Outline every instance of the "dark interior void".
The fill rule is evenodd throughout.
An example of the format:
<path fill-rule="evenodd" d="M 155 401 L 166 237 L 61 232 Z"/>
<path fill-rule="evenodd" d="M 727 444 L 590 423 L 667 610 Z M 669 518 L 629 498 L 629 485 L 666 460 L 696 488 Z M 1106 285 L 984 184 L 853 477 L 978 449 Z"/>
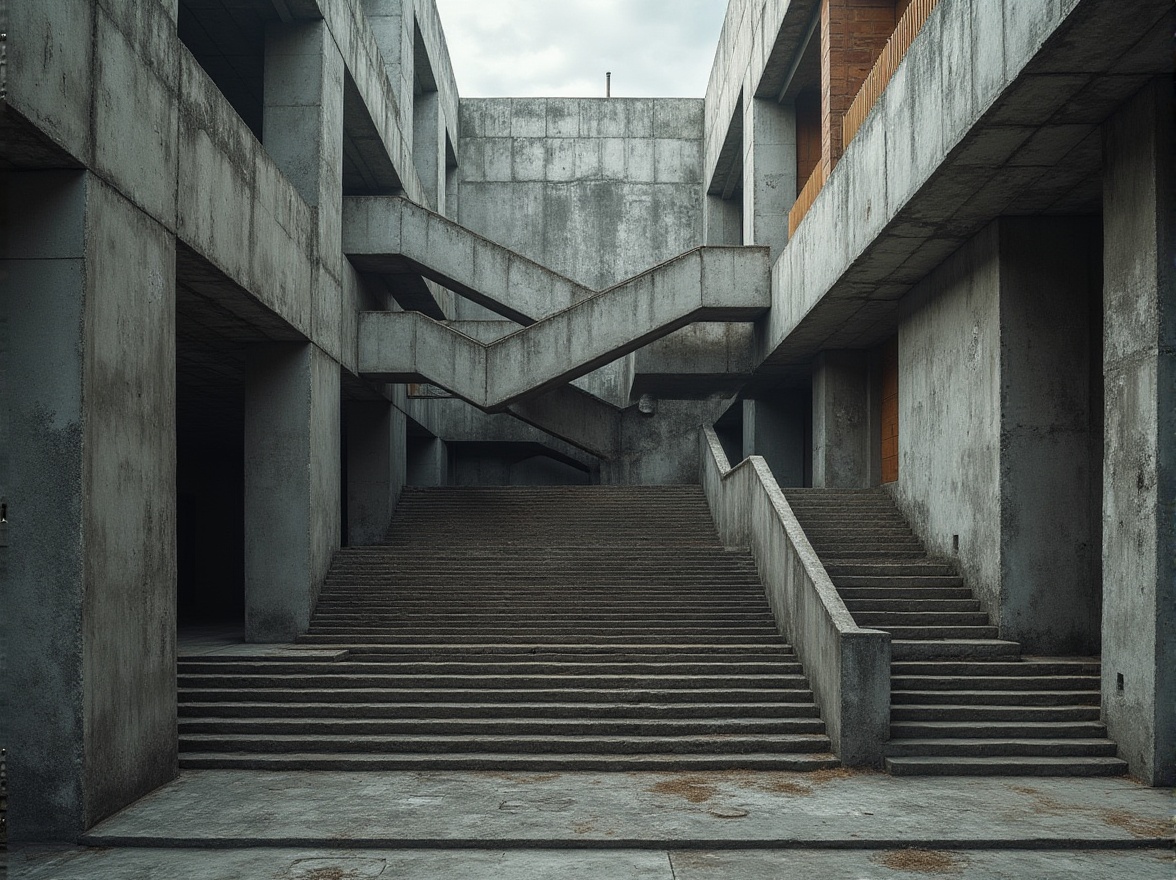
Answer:
<path fill-rule="evenodd" d="M 272 3 L 267 0 L 179 0 L 177 33 L 180 39 L 258 140 L 262 141 L 264 84 L 265 27 L 268 20 L 277 20 L 277 14 Z"/>
<path fill-rule="evenodd" d="M 501 485 L 586 485 L 592 483 L 592 474 L 581 463 L 553 452 L 538 444 L 529 443 L 483 442 L 448 443 L 449 483 L 456 486 Z"/>
<path fill-rule="evenodd" d="M 235 399 L 224 399 L 221 411 L 231 416 L 210 420 L 194 397 L 190 386 L 177 382 L 177 624 L 242 623 L 244 616 L 244 512 L 243 401 L 239 393 Z"/>
<path fill-rule="evenodd" d="M 721 417 L 714 424 L 714 430 L 728 459 L 729 464 L 733 467 L 743 460 L 743 424 L 742 409 L 743 403 L 740 399 L 727 409 Z"/>

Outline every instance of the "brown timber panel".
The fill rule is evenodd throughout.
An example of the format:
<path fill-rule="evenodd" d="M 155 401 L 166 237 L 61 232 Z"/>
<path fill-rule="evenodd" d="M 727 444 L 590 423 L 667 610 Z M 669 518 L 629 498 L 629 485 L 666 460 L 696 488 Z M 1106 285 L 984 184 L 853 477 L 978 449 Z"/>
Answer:
<path fill-rule="evenodd" d="M 899 397 L 898 345 L 896 336 L 884 345 L 882 350 L 881 448 L 881 478 L 883 483 L 895 482 L 898 478 L 899 464 Z"/>

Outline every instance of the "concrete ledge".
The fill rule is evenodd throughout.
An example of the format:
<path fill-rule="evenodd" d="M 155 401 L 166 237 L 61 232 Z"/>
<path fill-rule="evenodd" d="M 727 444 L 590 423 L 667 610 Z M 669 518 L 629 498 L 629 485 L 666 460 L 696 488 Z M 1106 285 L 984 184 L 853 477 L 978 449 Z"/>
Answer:
<path fill-rule="evenodd" d="M 846 766 L 880 766 L 889 732 L 890 690 L 890 636 L 885 632 L 857 627 L 761 456 L 751 456 L 732 469 L 713 429 L 705 426 L 700 433 L 700 478 L 722 540 L 729 545 L 750 545 L 779 630 L 792 644 L 810 682 L 835 751 Z"/>

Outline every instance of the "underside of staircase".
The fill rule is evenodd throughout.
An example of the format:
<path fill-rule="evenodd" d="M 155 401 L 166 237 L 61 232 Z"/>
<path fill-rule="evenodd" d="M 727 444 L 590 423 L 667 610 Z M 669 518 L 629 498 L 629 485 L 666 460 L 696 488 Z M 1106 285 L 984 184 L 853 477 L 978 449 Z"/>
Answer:
<path fill-rule="evenodd" d="M 183 768 L 599 770 L 819 769 L 838 766 L 800 663 L 778 633 L 750 554 L 721 546 L 700 487 L 577 487 L 405 489 L 385 545 L 340 550 L 320 597 L 308 632 L 285 658 L 180 658 L 180 763 Z"/>
<path fill-rule="evenodd" d="M 892 635 L 891 724 L 886 766 L 895 775 L 936 774 L 971 775 L 1118 775 L 1128 770 L 1100 719 L 1100 664 L 1098 658 L 1080 657 L 1047 658 L 1022 656 L 1020 644 L 1002 639 L 951 561 L 930 558 L 886 490 L 786 489 L 786 498 L 857 625 L 887 631 Z"/>

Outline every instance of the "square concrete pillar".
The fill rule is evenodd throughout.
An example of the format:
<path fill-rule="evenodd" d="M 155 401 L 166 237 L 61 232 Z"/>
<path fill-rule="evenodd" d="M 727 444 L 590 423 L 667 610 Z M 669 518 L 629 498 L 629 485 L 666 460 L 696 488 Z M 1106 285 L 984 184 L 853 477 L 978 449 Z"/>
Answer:
<path fill-rule="evenodd" d="M 704 209 L 704 240 L 706 245 L 715 246 L 735 246 L 743 244 L 743 229 L 742 202 L 741 198 L 724 199 L 720 196 L 707 194 Z"/>
<path fill-rule="evenodd" d="M 774 262 L 788 240 L 788 214 L 797 197 L 795 112 L 792 106 L 783 105 L 772 99 L 754 98 L 744 103 L 743 142 L 743 244 L 769 246 L 770 259 Z"/>
<path fill-rule="evenodd" d="M 313 306 L 314 337 L 325 350 L 339 359 L 342 353 L 342 203 L 344 68 L 343 58 L 324 20 L 290 23 L 273 22 L 266 27 L 263 124 L 264 147 L 309 207 L 315 208 L 316 254 Z"/>
<path fill-rule="evenodd" d="M 743 400 L 743 458 L 754 454 L 763 456 L 780 487 L 803 487 L 811 484 L 811 402 L 807 393 L 796 391 L 778 392 L 771 400 Z"/>
<path fill-rule="evenodd" d="M 864 488 L 874 484 L 871 468 L 874 435 L 872 431 L 869 357 L 865 351 L 826 351 L 819 354 L 814 364 L 812 384 L 812 484 L 816 487 L 839 488 Z"/>
<path fill-rule="evenodd" d="M 85 829 L 175 776 L 177 759 L 175 661 L 176 546 L 175 431 L 175 237 L 92 174 L 72 172 L 15 172 L 3 176 L 7 234 L 0 243 L 0 493 L 6 523 L 0 524 L 0 648 L 5 664 L 0 680 L 0 741 L 8 750 L 10 834 L 15 841 L 76 839 Z"/>
<path fill-rule="evenodd" d="M 439 438 L 415 436 L 408 438 L 406 460 L 406 484 L 410 486 L 422 487 L 445 486 L 449 483 L 448 464 L 448 449 L 446 443 Z"/>
<path fill-rule="evenodd" d="M 412 156 L 421 183 L 426 206 L 444 214 L 445 180 L 445 163 L 441 106 L 438 92 L 434 90 L 414 94 L 413 102 Z"/>
<path fill-rule="evenodd" d="M 396 502 L 405 483 L 405 417 L 388 402 L 376 401 L 349 401 L 345 406 L 347 453 L 347 542 L 354 547 L 379 543 L 387 534 Z"/>
<path fill-rule="evenodd" d="M 249 351 L 245 404 L 245 614 L 246 640 L 253 642 L 288 642 L 306 631 L 317 595 L 341 540 L 340 365 L 311 343 L 279 343 L 253 345 Z"/>
<path fill-rule="evenodd" d="M 1173 257 L 1176 252 L 1176 208 L 1174 204 L 1172 85 L 1170 78 L 1154 80 L 1112 118 L 1105 127 L 1104 190 L 1104 338 L 1103 587 L 1102 635 L 1103 711 L 1109 728 L 1132 772 L 1152 785 L 1176 784 L 1176 397 L 1176 296 Z"/>

